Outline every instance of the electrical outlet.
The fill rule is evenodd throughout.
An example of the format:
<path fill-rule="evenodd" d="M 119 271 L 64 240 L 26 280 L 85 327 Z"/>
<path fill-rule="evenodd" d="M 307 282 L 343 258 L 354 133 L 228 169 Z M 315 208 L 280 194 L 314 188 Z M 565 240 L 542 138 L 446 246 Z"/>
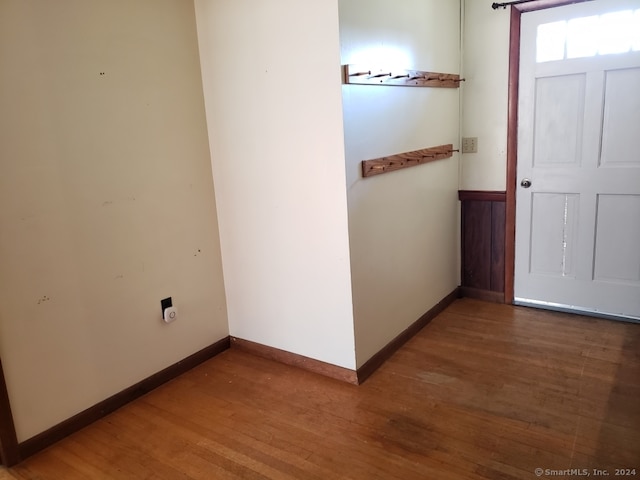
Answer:
<path fill-rule="evenodd" d="M 177 310 L 175 306 L 173 306 L 172 300 L 171 296 L 161 300 L 162 318 L 166 323 L 170 323 L 177 319 Z"/>
<path fill-rule="evenodd" d="M 165 309 L 163 313 L 163 318 L 166 323 L 170 323 L 177 319 L 178 312 L 177 311 L 176 307 L 172 306 Z"/>
<path fill-rule="evenodd" d="M 171 297 L 167 297 L 167 298 L 161 300 L 161 311 L 164 315 L 164 311 L 165 309 L 173 306 L 172 299 Z"/>
<path fill-rule="evenodd" d="M 477 137 L 464 137 L 466 138 L 462 138 L 462 153 L 477 153 L 477 144 L 478 140 Z"/>

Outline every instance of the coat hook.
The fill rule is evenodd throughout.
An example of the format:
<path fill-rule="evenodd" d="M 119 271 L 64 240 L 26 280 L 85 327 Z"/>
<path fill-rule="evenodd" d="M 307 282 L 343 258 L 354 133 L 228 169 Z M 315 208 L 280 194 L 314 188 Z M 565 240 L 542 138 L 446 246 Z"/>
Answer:
<path fill-rule="evenodd" d="M 377 78 L 382 77 L 389 76 L 393 75 L 390 73 L 380 73 L 382 74 L 372 75 L 367 78 Z"/>
<path fill-rule="evenodd" d="M 453 151 L 460 151 L 453 149 L 453 144 L 435 146 L 415 151 L 401 153 L 386 157 L 381 157 L 374 159 L 362 161 L 362 169 L 363 177 L 386 173 L 435 161 L 451 157 Z"/>
<path fill-rule="evenodd" d="M 460 75 L 455 73 L 430 72 L 411 69 L 404 69 L 384 70 L 377 68 L 367 68 L 367 66 L 343 65 L 343 83 L 370 85 L 388 85 L 429 87 L 452 88 L 458 88 L 461 81 L 465 81 L 465 79 L 459 79 Z"/>

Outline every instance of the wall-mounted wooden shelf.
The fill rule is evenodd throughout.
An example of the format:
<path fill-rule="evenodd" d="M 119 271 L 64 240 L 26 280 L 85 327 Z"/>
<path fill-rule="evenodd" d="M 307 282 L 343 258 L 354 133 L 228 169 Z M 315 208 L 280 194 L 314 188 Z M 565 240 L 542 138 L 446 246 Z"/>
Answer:
<path fill-rule="evenodd" d="M 343 83 L 348 84 L 371 85 L 402 86 L 419 87 L 452 88 L 458 88 L 460 84 L 465 79 L 460 79 L 459 75 L 415 70 L 385 70 L 375 69 L 354 65 L 343 65 Z"/>
<path fill-rule="evenodd" d="M 454 150 L 452 144 L 447 144 L 423 149 L 415 151 L 402 153 L 380 158 L 362 161 L 362 173 L 363 177 L 367 177 L 377 175 L 434 161 L 447 158 L 452 157 L 453 153 L 460 150 Z"/>

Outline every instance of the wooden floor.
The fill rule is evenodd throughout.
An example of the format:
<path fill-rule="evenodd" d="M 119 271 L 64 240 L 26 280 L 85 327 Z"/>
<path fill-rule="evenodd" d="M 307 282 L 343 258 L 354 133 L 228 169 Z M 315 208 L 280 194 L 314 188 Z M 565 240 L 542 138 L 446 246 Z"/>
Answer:
<path fill-rule="evenodd" d="M 461 299 L 448 308 L 395 355 L 363 385 L 356 387 L 232 350 L 226 352 L 8 471 L 0 469 L 0 479 L 266 479 L 492 479 L 556 478 L 550 471 L 536 477 L 535 469 L 606 469 L 614 478 L 616 469 L 633 468 L 640 479 L 640 325 L 608 321 Z"/>

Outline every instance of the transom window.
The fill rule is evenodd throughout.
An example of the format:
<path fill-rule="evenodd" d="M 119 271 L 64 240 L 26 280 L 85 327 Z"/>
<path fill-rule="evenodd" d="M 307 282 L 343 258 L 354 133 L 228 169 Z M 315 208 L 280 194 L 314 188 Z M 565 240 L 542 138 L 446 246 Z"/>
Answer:
<path fill-rule="evenodd" d="M 575 18 L 570 20 L 547 23 L 539 25 L 537 30 L 536 59 L 538 63 L 544 62 L 629 52 L 630 51 L 640 51 L 640 9 L 635 10 L 626 10 L 597 15 Z"/>

